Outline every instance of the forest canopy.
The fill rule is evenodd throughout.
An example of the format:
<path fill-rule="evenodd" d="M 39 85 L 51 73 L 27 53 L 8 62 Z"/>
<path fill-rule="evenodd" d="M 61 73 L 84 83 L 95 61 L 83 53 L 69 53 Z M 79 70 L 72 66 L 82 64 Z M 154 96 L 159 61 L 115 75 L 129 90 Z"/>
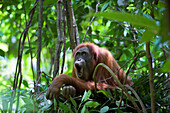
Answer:
<path fill-rule="evenodd" d="M 1 0 L 0 3 L 0 109 L 2 113 L 10 112 L 77 112 L 118 112 L 153 112 L 168 112 L 170 103 L 169 93 L 170 65 L 170 0 Z M 57 76 L 63 73 L 71 76 L 73 63 L 72 53 L 76 46 L 85 42 L 91 42 L 110 51 L 120 66 L 131 79 L 134 84 L 131 86 L 127 86 L 128 93 L 124 91 L 121 87 L 117 87 L 115 91 L 108 90 L 90 91 L 85 91 L 83 95 L 67 99 L 62 96 L 56 101 L 47 100 L 45 96 L 48 88 L 53 79 Z M 132 97 L 133 101 L 127 97 L 127 93 Z M 135 106 L 139 108 L 138 110 Z"/>

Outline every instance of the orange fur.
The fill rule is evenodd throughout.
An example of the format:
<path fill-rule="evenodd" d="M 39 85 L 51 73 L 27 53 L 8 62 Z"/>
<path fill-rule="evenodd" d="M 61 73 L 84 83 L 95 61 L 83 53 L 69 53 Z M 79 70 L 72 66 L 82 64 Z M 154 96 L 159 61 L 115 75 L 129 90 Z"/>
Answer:
<path fill-rule="evenodd" d="M 103 48 L 100 47 L 92 43 L 83 43 L 76 47 L 74 51 L 73 52 L 73 58 L 75 54 L 78 49 L 84 47 L 88 47 L 88 48 L 90 51 L 92 56 L 96 55 L 96 60 L 93 59 L 93 64 L 91 68 L 95 69 L 94 68 L 98 65 L 96 64 L 103 63 L 109 67 L 116 75 L 122 84 L 124 80 L 126 75 L 125 73 L 118 64 L 112 55 L 107 49 Z M 99 67 L 96 74 L 96 78 L 97 82 L 103 82 L 109 85 L 113 86 L 117 86 L 116 82 L 114 80 L 111 76 L 111 75 L 107 70 L 102 67 Z M 125 84 L 127 84 L 131 86 L 133 84 L 130 80 L 130 77 L 128 76 L 126 81 Z M 76 79 L 75 71 L 73 67 L 72 77 L 75 77 Z M 108 79 L 109 78 L 111 79 Z"/>
<path fill-rule="evenodd" d="M 107 49 L 99 47 L 96 45 L 92 43 L 84 43 L 79 45 L 74 49 L 73 54 L 73 58 L 77 50 L 83 47 L 87 47 L 90 51 L 92 58 L 92 65 L 90 68 L 92 68 L 94 70 L 98 63 L 103 63 L 109 67 L 115 74 L 122 84 L 124 80 L 126 75 L 125 73 L 118 64 L 112 55 Z M 76 91 L 80 93 L 82 93 L 86 90 L 90 90 L 88 89 L 94 90 L 95 87 L 93 79 L 86 81 L 77 78 L 74 67 L 73 65 L 72 77 L 68 76 L 69 75 L 63 74 L 61 75 L 56 77 L 51 84 L 47 92 L 46 97 L 49 99 L 51 99 L 56 96 L 59 95 L 60 89 L 63 85 L 71 85 L 76 88 Z M 115 81 L 111 75 L 105 68 L 101 67 L 99 67 L 96 74 L 97 85 L 97 89 L 104 89 L 108 88 L 112 90 L 114 90 L 117 85 L 116 81 Z M 130 77 L 128 76 L 125 83 L 131 86 L 134 83 L 130 81 Z M 88 75 L 92 78 L 93 75 Z M 86 67 L 88 68 L 90 67 Z"/>

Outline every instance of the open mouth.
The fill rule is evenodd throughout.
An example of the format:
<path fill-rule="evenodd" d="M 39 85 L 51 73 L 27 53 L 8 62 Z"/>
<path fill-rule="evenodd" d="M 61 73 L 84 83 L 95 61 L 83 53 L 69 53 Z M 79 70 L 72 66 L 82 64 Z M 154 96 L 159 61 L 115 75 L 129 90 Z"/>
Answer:
<path fill-rule="evenodd" d="M 75 65 L 77 73 L 76 73 L 78 77 L 82 77 L 83 71 L 83 67 L 82 69 L 80 65 Z"/>

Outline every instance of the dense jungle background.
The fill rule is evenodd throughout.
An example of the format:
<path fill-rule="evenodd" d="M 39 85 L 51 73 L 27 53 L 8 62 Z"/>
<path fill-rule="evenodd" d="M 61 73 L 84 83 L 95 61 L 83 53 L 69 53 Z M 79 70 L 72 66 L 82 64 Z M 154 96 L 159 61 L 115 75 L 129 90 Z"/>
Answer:
<path fill-rule="evenodd" d="M 52 112 L 68 112 L 72 113 L 105 112 L 116 112 L 120 113 L 127 112 L 140 112 L 165 113 L 170 111 L 169 83 L 170 75 L 170 0 L 0 0 L 0 110 L 2 113 L 21 112 L 25 113 L 30 112 Z M 85 91 L 82 96 L 66 99 L 61 95 L 57 101 L 52 102 L 44 97 L 53 78 L 61 73 L 65 73 L 71 76 L 73 61 L 72 52 L 75 47 L 84 42 L 91 42 L 97 44 L 98 46 L 107 48 L 113 55 L 119 64 L 131 78 L 134 83 L 131 87 L 128 88 L 128 92 L 133 99 L 134 103 L 126 96 L 127 94 L 119 87 L 114 91 L 106 90 L 101 90 L 96 92 L 92 91 Z M 138 110 L 134 106 L 138 106 Z"/>

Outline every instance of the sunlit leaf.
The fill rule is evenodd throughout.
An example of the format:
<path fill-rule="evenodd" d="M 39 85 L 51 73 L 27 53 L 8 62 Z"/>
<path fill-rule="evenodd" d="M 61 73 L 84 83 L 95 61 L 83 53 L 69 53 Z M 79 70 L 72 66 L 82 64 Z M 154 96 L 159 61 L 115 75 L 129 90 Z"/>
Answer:
<path fill-rule="evenodd" d="M 120 101 L 116 101 L 116 105 L 119 106 L 120 102 Z M 121 101 L 121 107 L 122 106 L 124 106 L 124 101 Z"/>
<path fill-rule="evenodd" d="M 107 3 L 106 3 L 102 6 L 101 11 L 103 11 L 108 7 L 109 3 L 108 1 Z"/>
<path fill-rule="evenodd" d="M 8 50 L 8 45 L 4 43 L 1 43 L 0 41 L 0 49 L 4 51 L 5 52 L 9 51 Z"/>
<path fill-rule="evenodd" d="M 108 106 L 104 106 L 104 107 L 100 109 L 100 113 L 104 113 L 108 111 L 109 109 L 109 107 Z"/>
<path fill-rule="evenodd" d="M 95 15 L 97 17 L 103 17 L 110 20 L 114 20 L 122 22 L 128 22 L 134 25 L 141 26 L 139 27 L 144 27 L 154 30 L 155 33 L 158 33 L 159 27 L 157 26 L 155 21 L 147 18 L 143 16 L 139 15 L 136 15 L 128 13 L 116 12 L 117 11 L 112 12 L 114 11 L 110 11 L 108 12 L 99 12 L 95 14 L 95 13 L 90 14 L 87 16 L 91 16 Z"/>
<path fill-rule="evenodd" d="M 100 105 L 98 102 L 93 101 L 89 101 L 85 103 L 85 106 L 90 107 L 96 107 Z"/>
<path fill-rule="evenodd" d="M 109 98 L 109 94 L 108 91 L 104 90 L 100 90 L 96 92 L 98 93 L 102 93 L 103 94 L 108 98 Z"/>
<path fill-rule="evenodd" d="M 91 94 L 91 90 L 88 90 L 88 92 L 85 91 L 81 101 L 85 101 L 88 100 Z"/>
<path fill-rule="evenodd" d="M 168 58 L 162 68 L 162 71 L 165 72 L 170 72 L 170 57 L 169 60 Z"/>

